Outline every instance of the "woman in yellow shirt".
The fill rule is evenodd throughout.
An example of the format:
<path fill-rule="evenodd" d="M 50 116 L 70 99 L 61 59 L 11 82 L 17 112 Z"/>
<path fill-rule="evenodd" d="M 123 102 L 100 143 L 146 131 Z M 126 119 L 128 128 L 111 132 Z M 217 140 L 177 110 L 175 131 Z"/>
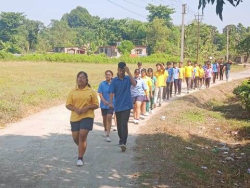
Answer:
<path fill-rule="evenodd" d="M 78 155 L 77 166 L 82 166 L 83 164 L 83 156 L 86 150 L 87 146 L 87 138 L 89 131 L 93 130 L 94 114 L 94 110 L 98 108 L 99 107 L 99 103 L 96 92 L 92 89 L 88 83 L 88 74 L 82 71 L 77 74 L 77 84 L 76 88 L 71 91 L 68 96 L 66 103 L 66 108 L 71 111 L 71 117 L 70 119 L 72 135 L 74 141 L 78 147 Z"/>
<path fill-rule="evenodd" d="M 205 74 L 204 70 L 201 64 L 199 64 L 199 88 L 200 90 L 204 82 L 204 78 Z"/>
<path fill-rule="evenodd" d="M 189 90 L 192 89 L 191 86 L 191 84 L 193 76 L 193 65 L 192 67 L 191 62 L 189 59 L 187 63 L 188 64 L 185 68 L 185 77 L 187 85 L 187 93 L 189 93 Z"/>

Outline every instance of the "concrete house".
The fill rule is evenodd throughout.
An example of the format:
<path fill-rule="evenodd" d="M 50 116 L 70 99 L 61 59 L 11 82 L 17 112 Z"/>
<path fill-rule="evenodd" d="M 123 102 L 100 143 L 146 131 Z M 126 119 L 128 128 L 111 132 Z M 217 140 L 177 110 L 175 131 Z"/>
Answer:
<path fill-rule="evenodd" d="M 87 49 L 85 47 L 81 48 L 77 47 L 55 47 L 53 50 L 54 53 L 59 53 L 74 54 L 87 54 Z"/>

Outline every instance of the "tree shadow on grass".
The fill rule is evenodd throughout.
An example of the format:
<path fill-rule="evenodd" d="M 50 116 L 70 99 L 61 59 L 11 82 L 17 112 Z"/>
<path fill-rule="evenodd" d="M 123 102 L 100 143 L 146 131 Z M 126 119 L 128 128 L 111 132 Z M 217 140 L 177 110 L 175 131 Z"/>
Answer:
<path fill-rule="evenodd" d="M 223 151 L 213 152 L 214 148 L 222 147 L 220 142 L 195 135 L 190 135 L 188 139 L 184 139 L 178 136 L 175 136 L 165 133 L 156 132 L 152 134 L 145 134 L 138 136 L 136 149 L 138 154 L 137 154 L 136 159 L 139 166 L 140 174 L 138 178 L 138 187 L 174 187 L 178 188 L 189 187 L 232 187 L 236 184 L 242 187 L 247 187 L 248 183 L 250 183 L 248 174 L 247 173 L 247 169 L 250 164 L 249 149 L 250 145 L 232 145 L 226 146 L 230 149 L 226 155 Z M 234 161 L 226 161 L 225 157 L 232 157 Z M 192 149 L 186 149 L 186 147 L 191 147 Z M 240 155 L 243 151 L 244 156 Z M 219 170 L 222 173 L 218 173 Z"/>

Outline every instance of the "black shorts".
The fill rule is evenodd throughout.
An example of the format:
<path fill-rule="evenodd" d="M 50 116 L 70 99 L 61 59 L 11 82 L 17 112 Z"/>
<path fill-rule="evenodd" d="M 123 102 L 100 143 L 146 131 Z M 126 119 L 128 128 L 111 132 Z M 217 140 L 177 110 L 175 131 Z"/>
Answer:
<path fill-rule="evenodd" d="M 81 120 L 76 122 L 70 122 L 71 126 L 71 131 L 74 132 L 79 132 L 81 128 L 82 129 L 83 129 L 91 131 L 93 128 L 94 119 L 92 118 L 85 118 Z"/>
<path fill-rule="evenodd" d="M 114 113 L 114 109 L 112 108 L 108 108 L 110 109 L 101 109 L 102 115 L 103 116 L 107 116 L 109 113 L 109 115 L 113 115 Z"/>

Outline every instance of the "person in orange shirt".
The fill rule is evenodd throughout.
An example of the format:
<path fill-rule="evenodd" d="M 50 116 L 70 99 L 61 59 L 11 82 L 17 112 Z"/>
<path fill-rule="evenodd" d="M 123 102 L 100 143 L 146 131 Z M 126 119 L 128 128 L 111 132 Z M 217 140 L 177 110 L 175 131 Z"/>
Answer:
<path fill-rule="evenodd" d="M 87 138 L 89 131 L 93 130 L 94 116 L 94 110 L 96 110 L 99 106 L 99 102 L 97 97 L 97 93 L 92 89 L 91 88 L 88 82 L 88 74 L 82 71 L 77 74 L 77 84 L 76 88 L 72 90 L 69 94 L 67 98 L 66 104 L 66 108 L 71 111 L 71 119 L 70 117 L 71 128 L 73 139 L 76 144 L 78 147 L 78 155 L 77 166 L 82 166 L 83 164 L 83 157 L 87 147 Z"/>
<path fill-rule="evenodd" d="M 185 77 L 187 85 L 187 92 L 188 94 L 191 88 L 191 84 L 193 76 L 193 65 L 192 67 L 191 62 L 192 61 L 188 60 L 187 65 L 185 68 Z"/>

